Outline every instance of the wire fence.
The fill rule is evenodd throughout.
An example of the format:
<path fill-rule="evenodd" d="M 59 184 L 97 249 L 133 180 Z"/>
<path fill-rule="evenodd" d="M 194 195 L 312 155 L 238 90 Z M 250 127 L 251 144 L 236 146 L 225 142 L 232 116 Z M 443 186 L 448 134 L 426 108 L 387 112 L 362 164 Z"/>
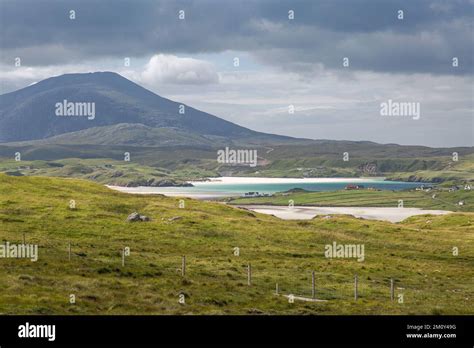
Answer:
<path fill-rule="evenodd" d="M 252 263 L 240 256 L 222 256 L 171 254 L 158 253 L 153 249 L 138 252 L 124 248 L 120 250 L 111 250 L 91 245 L 84 245 L 79 243 L 50 240 L 46 245 L 42 245 L 42 249 L 51 250 L 43 253 L 46 257 L 58 259 L 65 265 L 73 264 L 81 269 L 93 269 L 97 271 L 97 277 L 105 273 L 116 272 L 122 276 L 133 275 L 137 277 L 142 276 L 152 278 L 156 276 L 164 277 L 177 281 L 184 279 L 193 280 L 198 280 L 203 283 L 212 283 L 219 284 L 225 281 L 239 285 L 239 290 L 244 286 L 256 288 L 265 292 L 288 297 L 292 295 L 297 299 L 332 301 L 349 300 L 397 300 L 396 293 L 402 289 L 399 282 L 389 277 L 378 279 L 373 279 L 364 274 L 333 274 L 327 271 L 322 272 L 315 269 L 289 267 L 283 268 L 257 262 Z M 22 233 L 17 243 L 28 243 L 27 238 Z M 63 250 L 58 252 L 58 245 L 64 246 Z"/>

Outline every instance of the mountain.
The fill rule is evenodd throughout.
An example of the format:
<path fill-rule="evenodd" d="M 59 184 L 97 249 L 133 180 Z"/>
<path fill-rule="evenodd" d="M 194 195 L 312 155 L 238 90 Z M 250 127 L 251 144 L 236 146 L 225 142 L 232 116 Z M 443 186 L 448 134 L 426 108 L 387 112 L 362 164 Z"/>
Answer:
<path fill-rule="evenodd" d="M 75 139 L 81 143 L 92 140 L 92 144 L 123 144 L 123 138 L 128 145 L 138 145 L 157 146 L 170 142 L 174 144 L 180 143 L 193 144 L 197 142 L 204 145 L 211 144 L 217 139 L 228 141 L 246 139 L 250 142 L 290 142 L 293 138 L 256 132 L 185 105 L 162 97 L 113 72 L 97 72 L 80 74 L 67 74 L 46 79 L 28 87 L 0 96 L 0 143 L 35 140 L 53 137 L 72 132 L 83 132 L 49 140 L 53 142 L 57 140 L 70 143 Z M 89 117 L 83 116 L 56 116 L 57 104 L 65 101 L 72 103 L 94 103 L 95 115 Z M 118 125 L 119 134 L 114 133 Z M 149 140 L 143 142 L 143 135 Z M 84 132 L 93 128 L 96 130 Z"/>

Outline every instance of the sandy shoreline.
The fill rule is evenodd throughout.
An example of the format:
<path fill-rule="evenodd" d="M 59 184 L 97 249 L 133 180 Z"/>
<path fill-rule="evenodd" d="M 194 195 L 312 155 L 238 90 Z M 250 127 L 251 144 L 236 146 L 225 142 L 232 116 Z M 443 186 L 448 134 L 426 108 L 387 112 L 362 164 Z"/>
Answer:
<path fill-rule="evenodd" d="M 186 190 L 186 187 L 147 187 L 143 186 L 137 187 L 125 187 L 121 186 L 105 185 L 109 188 L 118 191 L 131 194 L 152 195 L 164 195 L 170 197 L 184 197 L 197 199 L 204 200 L 209 200 L 228 197 L 233 195 L 226 192 L 208 192 L 198 191 L 194 192 Z M 239 196 L 239 194 L 235 194 L 234 196 Z"/>
<path fill-rule="evenodd" d="M 238 207 L 265 214 L 272 215 L 285 220 L 311 219 L 319 215 L 332 215 L 339 214 L 352 215 L 359 218 L 374 220 L 388 221 L 393 223 L 402 221 L 411 216 L 428 214 L 435 215 L 442 215 L 451 213 L 450 211 L 436 210 L 425 210 L 418 208 L 367 207 L 316 207 L 296 206 L 292 208 L 285 206 L 246 205 L 239 205 Z"/>
<path fill-rule="evenodd" d="M 282 219 L 311 219 L 318 215 L 325 215 L 344 214 L 366 219 L 378 220 L 394 222 L 400 222 L 411 216 L 429 214 L 436 215 L 447 214 L 451 211 L 435 210 L 425 210 L 418 208 L 374 207 L 326 207 L 296 206 L 292 208 L 285 206 L 259 205 L 238 205 L 237 207 L 248 209 L 260 213 L 272 215 Z M 196 182 L 194 187 L 128 187 L 114 186 L 106 185 L 110 188 L 122 192 L 133 194 L 141 194 L 145 195 L 154 194 L 158 194 L 173 197 L 185 197 L 203 200 L 213 200 L 233 196 L 240 196 L 240 193 L 233 193 L 225 191 L 214 191 L 208 187 L 206 191 L 206 185 L 213 186 L 221 184 L 224 185 L 254 183 L 283 183 L 282 184 L 323 182 L 328 183 L 347 182 L 348 178 L 324 178 L 316 179 L 312 178 L 300 179 L 264 178 L 232 177 L 224 177 L 205 182 Z M 358 178 L 350 180 L 353 182 L 360 182 L 375 181 L 373 178 L 369 179 Z"/>

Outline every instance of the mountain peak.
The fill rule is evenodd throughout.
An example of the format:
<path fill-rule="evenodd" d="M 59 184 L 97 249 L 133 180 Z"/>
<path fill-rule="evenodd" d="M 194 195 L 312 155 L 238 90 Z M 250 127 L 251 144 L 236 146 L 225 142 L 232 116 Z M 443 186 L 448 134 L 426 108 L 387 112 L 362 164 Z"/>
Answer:
<path fill-rule="evenodd" d="M 232 139 L 247 137 L 269 138 L 283 140 L 288 138 L 256 132 L 198 110 L 180 103 L 163 98 L 114 72 L 99 72 L 66 74 L 46 79 L 28 87 L 0 96 L 0 142 L 28 141 L 42 139 L 95 127 L 110 126 L 123 123 L 130 124 L 140 124 L 154 128 L 171 128 L 204 136 L 215 136 Z M 57 115 L 56 108 L 57 103 L 66 105 L 68 103 L 94 105 L 94 117 L 81 117 L 82 115 Z"/>
<path fill-rule="evenodd" d="M 117 73 L 109 71 L 96 71 L 98 72 L 78 73 L 69 73 L 51 77 L 47 79 L 40 81 L 35 85 L 42 84 L 58 84 L 62 86 L 74 84 L 87 83 L 118 83 L 122 82 L 134 83 Z"/>

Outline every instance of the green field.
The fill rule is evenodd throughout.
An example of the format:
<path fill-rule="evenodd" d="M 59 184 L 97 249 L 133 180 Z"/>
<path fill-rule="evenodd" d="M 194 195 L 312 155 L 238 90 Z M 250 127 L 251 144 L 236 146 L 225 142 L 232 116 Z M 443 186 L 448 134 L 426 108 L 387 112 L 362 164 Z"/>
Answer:
<path fill-rule="evenodd" d="M 416 216 L 397 224 L 338 216 L 328 219 L 317 218 L 306 221 L 285 221 L 216 203 L 185 199 L 185 209 L 179 209 L 177 199 L 160 196 L 134 196 L 113 191 L 85 180 L 38 177 L 14 177 L 0 174 L 0 237 L 2 242 L 21 243 L 24 234 L 27 242 L 40 245 L 38 262 L 22 259 L 0 258 L 0 313 L 5 314 L 473 314 L 474 278 L 474 213 L 464 212 L 441 216 Z M 333 243 L 365 244 L 365 262 L 346 258 L 329 259 L 324 256 L 324 245 Z M 279 284 L 281 294 L 311 295 L 311 270 L 316 273 L 316 297 L 328 301 L 316 303 L 297 301 L 291 303 L 284 297 L 275 295 L 275 283 Z M 135 210 L 152 218 L 149 222 L 126 223 L 126 217 Z M 353 299 L 353 274 L 359 276 L 359 301 Z M 395 279 L 395 301 L 390 301 L 389 284 L 391 278 Z M 129 246 L 131 253 L 122 267 L 121 250 Z M 252 284 L 248 287 L 246 268 L 249 262 L 252 267 Z M 181 261 L 184 254 L 187 259 L 186 276 L 181 276 Z M 178 303 L 180 293 L 185 295 L 186 304 Z M 68 242 L 72 247 L 72 259 L 68 261 Z M 76 304 L 69 303 L 71 293 L 76 296 Z M 75 200 L 76 209 L 69 209 L 70 200 Z M 234 256 L 234 247 L 240 248 L 240 256 Z M 453 256 L 453 247 L 459 248 L 459 255 Z M 403 303 L 398 303 L 399 295 L 403 295 Z"/>
<path fill-rule="evenodd" d="M 294 205 L 335 207 L 398 207 L 399 200 L 403 200 L 403 207 L 407 208 L 412 207 L 428 209 L 436 209 L 460 212 L 474 212 L 474 187 L 470 190 L 465 190 L 462 188 L 456 191 L 451 192 L 446 188 L 435 189 L 428 192 L 412 190 L 396 191 L 380 190 L 382 191 L 374 191 L 366 189 L 356 190 L 345 190 L 326 192 L 308 192 L 308 191 L 284 193 L 278 193 L 270 197 L 246 198 L 233 199 L 228 202 L 231 204 L 253 204 L 276 205 L 288 205 L 290 200 L 294 201 Z M 461 200 L 465 204 L 461 206 L 458 204 Z"/>

